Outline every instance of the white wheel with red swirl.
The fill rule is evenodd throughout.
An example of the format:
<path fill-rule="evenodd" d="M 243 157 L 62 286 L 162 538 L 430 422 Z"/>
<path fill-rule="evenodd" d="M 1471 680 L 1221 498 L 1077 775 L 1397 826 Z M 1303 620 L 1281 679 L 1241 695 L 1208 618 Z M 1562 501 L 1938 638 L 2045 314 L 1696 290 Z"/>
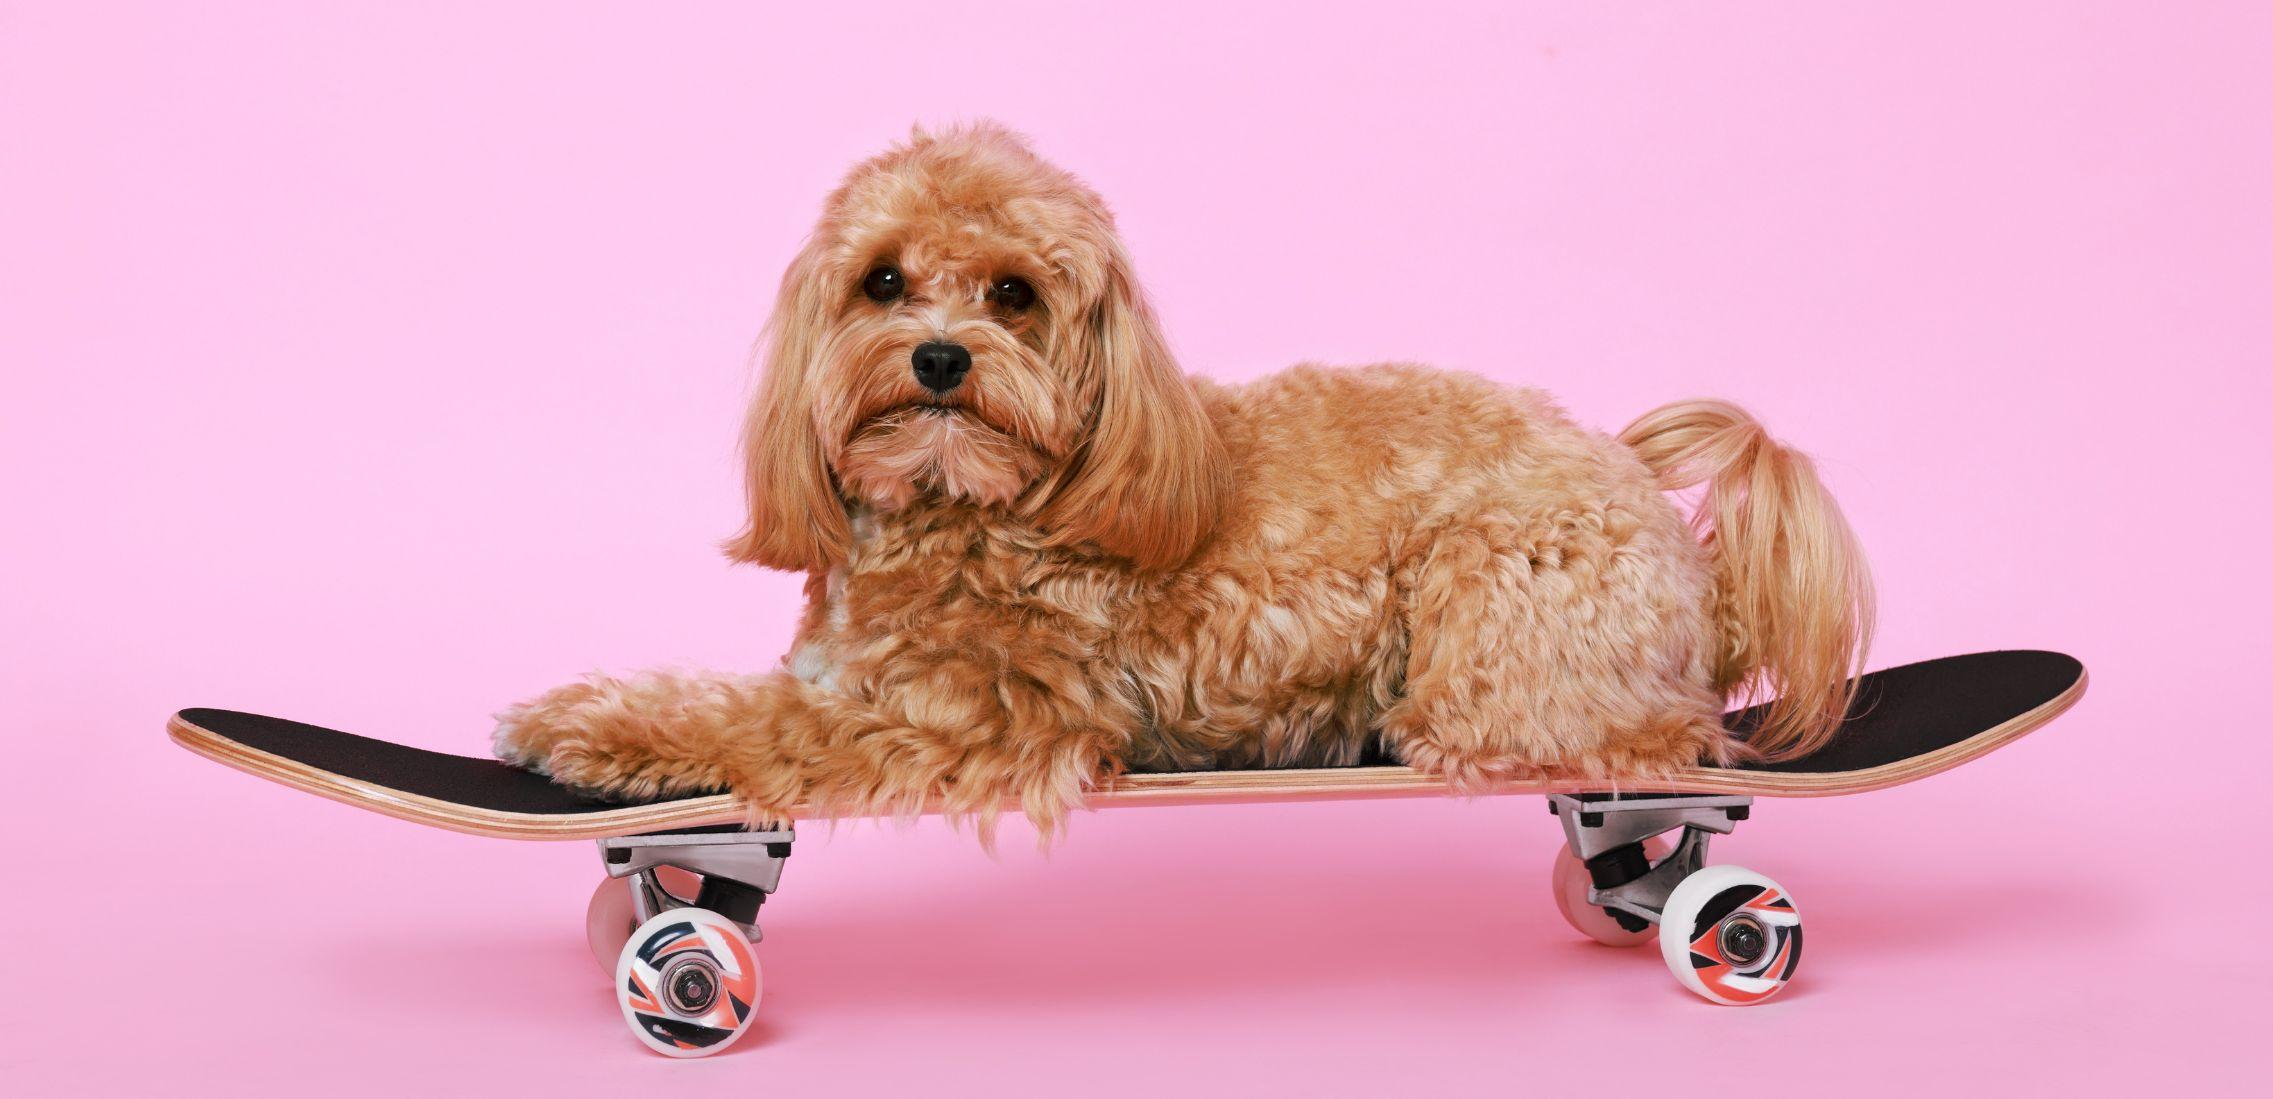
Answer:
<path fill-rule="evenodd" d="M 604 979 L 613 977 L 623 946 L 638 923 L 632 899 L 633 878 L 602 878 L 588 902 L 586 930 L 588 947 Z M 657 880 L 681 901 L 693 902 L 699 890 L 700 880 L 696 874 L 675 867 L 665 866 L 656 869 Z"/>
<path fill-rule="evenodd" d="M 1800 915 L 1788 892 L 1770 878 L 1739 866 L 1708 866 L 1685 878 L 1671 893 L 1663 910 L 1659 943 L 1667 966 L 1683 985 L 1704 998 L 1725 1005 L 1749 1005 L 1763 1002 L 1781 991 L 1795 975 L 1801 955 L 1802 932 Z"/>
<path fill-rule="evenodd" d="M 1583 861 L 1566 846 L 1558 852 L 1551 875 L 1551 888 L 1558 911 L 1571 927 L 1597 942 L 1610 946 L 1629 947 L 1647 943 L 1659 934 L 1656 925 L 1646 925 L 1640 930 L 1629 930 L 1605 909 L 1589 902 L 1589 893 L 1593 884 L 1592 875 Z M 1662 835 L 1645 841 L 1642 847 L 1652 867 L 1663 861 L 1674 845 Z"/>
<path fill-rule="evenodd" d="M 615 974 L 615 993 L 626 1022 L 640 1041 L 650 1049 L 671 1057 L 702 1057 L 722 1051 L 746 1033 L 755 1017 L 762 993 L 762 976 L 750 942 L 736 923 L 718 913 L 702 908 L 677 908 L 658 914 L 635 929 L 621 950 Z"/>

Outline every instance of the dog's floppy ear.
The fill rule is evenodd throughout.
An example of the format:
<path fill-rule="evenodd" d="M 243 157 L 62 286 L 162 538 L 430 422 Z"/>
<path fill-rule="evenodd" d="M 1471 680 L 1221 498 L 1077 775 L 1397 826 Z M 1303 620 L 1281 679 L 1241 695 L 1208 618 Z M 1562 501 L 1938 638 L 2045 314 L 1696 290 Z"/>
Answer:
<path fill-rule="evenodd" d="M 815 419 L 814 374 L 834 292 L 821 270 L 825 243 L 818 234 L 787 270 L 765 337 L 763 377 L 745 423 L 743 438 L 748 516 L 746 526 L 723 546 L 732 560 L 791 571 L 823 571 L 844 558 L 849 540 L 848 519 L 825 459 Z"/>
<path fill-rule="evenodd" d="M 1067 366 L 1080 372 L 1093 391 L 1093 412 L 1086 436 L 1043 502 L 1038 518 L 1054 545 L 1088 543 L 1146 569 L 1171 568 L 1184 562 L 1212 529 L 1228 487 L 1223 449 L 1192 385 L 1172 359 L 1118 241 L 1111 239 L 1101 285 L 1087 316 L 1074 318 L 1064 327 L 1061 346 Z"/>

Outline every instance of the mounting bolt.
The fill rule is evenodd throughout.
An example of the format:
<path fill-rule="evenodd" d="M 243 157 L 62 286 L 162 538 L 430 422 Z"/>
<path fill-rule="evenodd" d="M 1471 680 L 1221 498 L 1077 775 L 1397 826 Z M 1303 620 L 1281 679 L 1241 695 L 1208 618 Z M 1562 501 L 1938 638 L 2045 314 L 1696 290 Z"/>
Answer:
<path fill-rule="evenodd" d="M 605 850 L 604 857 L 605 861 L 610 864 L 624 864 L 630 861 L 630 850 L 626 848 L 610 848 Z"/>
<path fill-rule="evenodd" d="M 1744 821 L 1749 819 L 1752 806 L 1746 805 L 1728 807 L 1726 811 L 1727 819 L 1731 821 Z"/>
<path fill-rule="evenodd" d="M 790 856 L 792 848 L 792 842 L 768 842 L 765 846 L 769 857 L 777 859 L 785 859 Z"/>
<path fill-rule="evenodd" d="M 1601 812 L 1580 812 L 1579 821 L 1582 827 L 1592 828 L 1602 826 L 1605 818 Z"/>

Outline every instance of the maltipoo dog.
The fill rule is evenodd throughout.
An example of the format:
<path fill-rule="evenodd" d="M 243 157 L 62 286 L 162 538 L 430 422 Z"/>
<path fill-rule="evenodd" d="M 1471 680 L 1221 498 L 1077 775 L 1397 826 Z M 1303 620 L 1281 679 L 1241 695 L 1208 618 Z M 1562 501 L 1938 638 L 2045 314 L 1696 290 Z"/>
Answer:
<path fill-rule="evenodd" d="M 1102 199 L 1003 128 L 982 124 L 916 137 L 853 168 L 785 276 L 767 338 L 763 380 L 746 422 L 748 526 L 727 544 L 733 559 L 807 574 L 808 605 L 784 667 L 761 674 L 601 678 L 560 688 L 500 715 L 496 752 L 572 787 L 618 799 L 732 789 L 759 819 L 944 812 L 990 831 L 999 810 L 1017 809 L 1050 836 L 1089 792 L 1128 770 L 1321 767 L 1387 757 L 1440 776 L 1461 792 L 1544 775 L 1604 781 L 1819 746 L 1845 712 L 1872 614 L 1867 574 L 1851 533 L 1805 457 L 1776 443 L 1741 409 L 1703 400 L 1654 410 L 1613 439 L 1576 425 L 1543 394 L 1413 365 L 1302 367 L 1236 387 L 1186 375 L 1170 353 Z M 1720 721 L 1729 697 L 1775 697 L 1767 722 L 1740 743 Z M 1704 483 L 1692 522 L 1668 493 Z"/>

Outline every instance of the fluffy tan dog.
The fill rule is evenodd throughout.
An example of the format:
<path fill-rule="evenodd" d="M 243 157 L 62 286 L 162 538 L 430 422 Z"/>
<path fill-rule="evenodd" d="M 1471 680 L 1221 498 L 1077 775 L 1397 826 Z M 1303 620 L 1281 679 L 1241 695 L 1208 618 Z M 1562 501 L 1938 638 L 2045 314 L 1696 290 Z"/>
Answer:
<path fill-rule="evenodd" d="M 1851 534 L 1803 456 L 1777 445 L 1742 410 L 1712 401 L 1673 405 L 1642 417 L 1616 441 L 1575 425 L 1543 395 L 1418 366 L 1302 367 L 1236 388 L 1186 376 L 1172 359 L 1100 197 L 999 127 L 983 125 L 916 137 L 854 168 L 785 277 L 746 434 L 749 525 L 727 547 L 736 560 L 807 573 L 808 606 L 785 668 L 751 676 L 646 675 L 565 686 L 501 715 L 497 753 L 599 795 L 633 797 L 732 788 L 763 818 L 947 812 L 990 830 L 998 810 L 1017 807 L 1048 837 L 1091 789 L 1123 770 L 1338 766 L 1381 754 L 1441 775 L 1465 792 L 1542 774 L 1614 780 L 1746 753 L 1805 753 L 1834 727 L 1870 625 L 1869 583 Z M 1744 747 L 1722 729 L 1725 697 L 1777 694 L 1772 720 Z M 1666 492 L 1710 481 L 1692 524 Z"/>

